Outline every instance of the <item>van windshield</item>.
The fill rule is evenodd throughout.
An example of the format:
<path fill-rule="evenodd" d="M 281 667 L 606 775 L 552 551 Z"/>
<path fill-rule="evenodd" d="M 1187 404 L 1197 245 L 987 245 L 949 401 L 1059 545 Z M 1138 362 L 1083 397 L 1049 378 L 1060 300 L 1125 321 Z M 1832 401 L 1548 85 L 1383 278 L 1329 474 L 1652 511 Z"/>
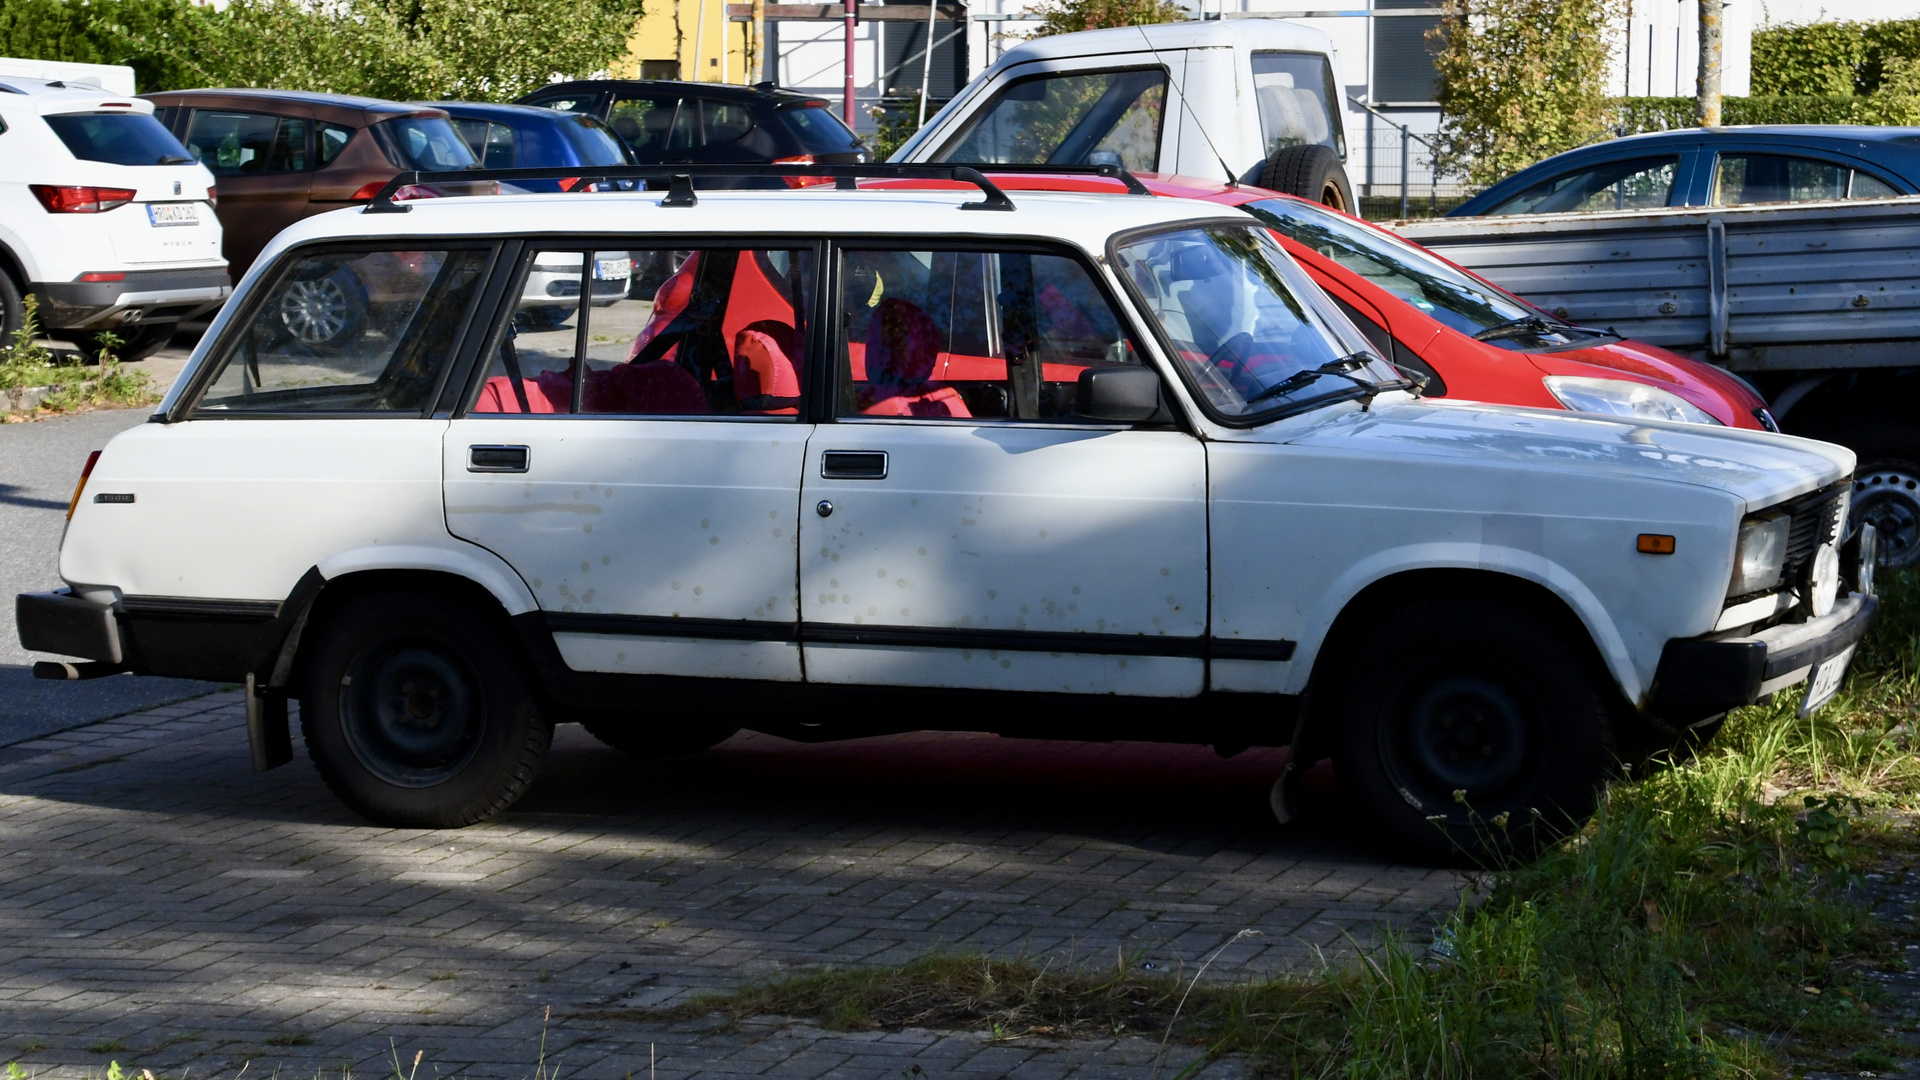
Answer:
<path fill-rule="evenodd" d="M 1134 171 L 1156 171 L 1166 102 L 1167 76 L 1161 67 L 1127 70 L 1046 75 L 1018 80 L 1005 88 L 979 115 L 963 137 L 934 156 L 935 161 L 994 164 L 1119 165 Z"/>

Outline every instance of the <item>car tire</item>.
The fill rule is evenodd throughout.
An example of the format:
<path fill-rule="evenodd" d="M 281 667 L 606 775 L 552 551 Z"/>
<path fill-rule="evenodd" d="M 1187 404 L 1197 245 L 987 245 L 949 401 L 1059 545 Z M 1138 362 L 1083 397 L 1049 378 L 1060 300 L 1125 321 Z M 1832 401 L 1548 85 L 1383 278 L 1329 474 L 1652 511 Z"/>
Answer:
<path fill-rule="evenodd" d="M 1261 168 L 1259 187 L 1300 197 L 1349 213 L 1356 212 L 1351 186 L 1338 156 L 1332 149 L 1320 144 L 1288 146 L 1273 154 Z"/>
<path fill-rule="evenodd" d="M 1849 522 L 1874 524 L 1877 535 L 1880 568 L 1903 569 L 1920 563 L 1920 427 L 1902 418 L 1872 417 L 1851 421 L 1825 436 L 1854 450 L 1858 456 Z"/>
<path fill-rule="evenodd" d="M 621 713 L 597 713 L 578 717 L 578 721 L 587 732 L 606 746 L 640 758 L 657 759 L 688 756 L 709 749 L 730 738 L 740 730 L 739 726 L 720 722 L 674 723 L 670 726 L 660 726 L 635 714 Z"/>
<path fill-rule="evenodd" d="M 22 327 L 25 320 L 24 293 L 6 270 L 0 269 L 0 349 L 9 348 L 13 343 L 14 336 Z"/>
<path fill-rule="evenodd" d="M 395 827 L 456 828 L 485 819 L 510 806 L 531 784 L 550 743 L 552 727 L 533 706 L 532 680 L 501 616 L 472 598 L 457 593 L 395 592 L 358 595 L 335 610 L 319 628 L 307 667 L 300 720 L 308 752 L 325 782 L 346 805 L 372 822 Z"/>
<path fill-rule="evenodd" d="M 369 305 L 364 290 L 356 276 L 342 266 L 330 272 L 290 282 L 278 295 L 276 311 L 281 330 L 293 343 L 315 352 L 334 352 L 360 338 Z"/>
<path fill-rule="evenodd" d="M 1331 681 L 1334 760 L 1341 787 L 1360 817 L 1399 847 L 1422 860 L 1436 863 L 1487 862 L 1530 853 L 1587 819 L 1615 762 L 1612 745 L 1614 688 L 1581 631 L 1522 599 L 1453 593 L 1424 599 L 1387 613 L 1351 642 Z"/>
<path fill-rule="evenodd" d="M 64 336 L 77 347 L 88 362 L 96 362 L 102 350 L 111 351 L 120 362 L 135 362 L 143 360 L 166 347 L 171 341 L 177 328 L 175 322 L 137 327 L 115 335 L 123 340 L 119 346 L 110 349 L 98 334 L 78 332 L 69 333 Z"/>

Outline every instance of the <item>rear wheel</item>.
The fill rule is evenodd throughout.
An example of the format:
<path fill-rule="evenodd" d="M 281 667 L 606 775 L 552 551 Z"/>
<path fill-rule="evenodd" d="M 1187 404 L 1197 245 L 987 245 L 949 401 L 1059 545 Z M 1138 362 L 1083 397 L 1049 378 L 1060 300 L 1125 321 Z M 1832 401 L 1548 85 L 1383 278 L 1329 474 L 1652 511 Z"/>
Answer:
<path fill-rule="evenodd" d="M 1445 862 L 1531 852 L 1588 817 L 1612 765 L 1610 686 L 1585 640 L 1523 602 L 1459 595 L 1424 599 L 1378 619 L 1334 671 L 1334 760 L 1342 786 L 1364 817 L 1401 846 L 1424 859 Z"/>
<path fill-rule="evenodd" d="M 355 812 L 382 825 L 444 829 L 463 826 L 496 814 L 514 802 L 531 783 L 551 740 L 551 726 L 533 709 L 530 679 L 497 614 L 464 595 L 422 592 L 371 594 L 350 599 L 328 618 L 314 644 L 302 706 L 302 729 L 309 753 L 330 789 Z"/>
<path fill-rule="evenodd" d="M 1311 200 L 1344 212 L 1353 212 L 1354 204 L 1351 187 L 1337 154 L 1326 146 L 1315 144 L 1286 147 L 1273 154 L 1262 168 L 1259 183 L 1261 187 Z"/>
<path fill-rule="evenodd" d="M 739 726 L 720 722 L 676 723 L 666 726 L 644 720 L 639 715 L 622 713 L 595 713 L 578 716 L 581 726 L 596 739 L 610 747 L 641 758 L 666 758 L 686 756 L 706 750 L 728 739 L 740 730 Z"/>

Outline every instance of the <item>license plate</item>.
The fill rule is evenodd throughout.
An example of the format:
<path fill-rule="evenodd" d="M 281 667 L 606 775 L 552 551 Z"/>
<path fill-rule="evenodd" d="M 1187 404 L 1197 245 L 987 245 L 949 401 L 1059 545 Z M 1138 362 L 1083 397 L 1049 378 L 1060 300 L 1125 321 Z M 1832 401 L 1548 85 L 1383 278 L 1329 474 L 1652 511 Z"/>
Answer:
<path fill-rule="evenodd" d="M 1806 694 L 1798 713 L 1798 717 L 1806 717 L 1832 699 L 1839 691 L 1854 651 L 1852 646 L 1843 652 L 1827 659 L 1815 666 L 1808 681 Z"/>
<path fill-rule="evenodd" d="M 151 224 L 156 227 L 173 226 L 193 226 L 198 224 L 197 205 L 192 203 L 152 203 L 147 208 Z"/>
<path fill-rule="evenodd" d="M 597 259 L 595 263 L 594 278 L 602 280 L 622 279 L 631 277 L 631 258 L 621 259 Z"/>

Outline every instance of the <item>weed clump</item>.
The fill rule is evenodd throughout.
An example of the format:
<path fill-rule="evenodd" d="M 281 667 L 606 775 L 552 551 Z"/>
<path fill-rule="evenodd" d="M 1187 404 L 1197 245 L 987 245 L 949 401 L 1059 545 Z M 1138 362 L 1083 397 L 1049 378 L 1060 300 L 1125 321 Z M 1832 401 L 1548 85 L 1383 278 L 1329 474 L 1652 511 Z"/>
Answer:
<path fill-rule="evenodd" d="M 0 419 L 13 420 L 33 413 L 56 414 L 103 406 L 131 406 L 157 401 L 146 372 L 126 370 L 111 351 L 121 343 L 110 332 L 98 335 L 106 345 L 90 367 L 83 358 L 58 356 L 37 342 L 40 332 L 38 298 L 30 293 L 24 299 L 24 316 L 21 325 L 0 348 L 0 393 L 6 394 L 7 408 Z M 28 391 L 47 388 L 36 405 L 29 407 L 26 398 Z"/>

